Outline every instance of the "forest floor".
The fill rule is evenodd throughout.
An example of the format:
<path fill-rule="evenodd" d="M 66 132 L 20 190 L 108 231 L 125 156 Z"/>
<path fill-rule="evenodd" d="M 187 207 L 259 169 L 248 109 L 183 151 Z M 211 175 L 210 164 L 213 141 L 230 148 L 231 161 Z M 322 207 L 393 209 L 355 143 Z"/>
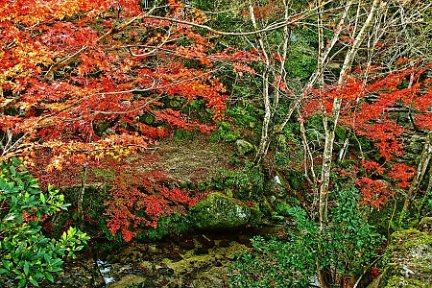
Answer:
<path fill-rule="evenodd" d="M 171 139 L 162 141 L 154 149 L 150 149 L 147 153 L 157 157 L 159 159 L 142 168 L 142 172 L 151 171 L 160 171 L 166 174 L 170 181 L 178 183 L 195 183 L 211 179 L 219 175 L 221 169 L 229 169 L 229 165 L 230 151 L 234 150 L 229 144 L 220 142 L 220 143 L 208 141 L 208 137 L 203 135 L 196 135 L 193 140 L 176 140 Z M 133 157 L 142 157 L 142 155 L 137 155 Z"/>

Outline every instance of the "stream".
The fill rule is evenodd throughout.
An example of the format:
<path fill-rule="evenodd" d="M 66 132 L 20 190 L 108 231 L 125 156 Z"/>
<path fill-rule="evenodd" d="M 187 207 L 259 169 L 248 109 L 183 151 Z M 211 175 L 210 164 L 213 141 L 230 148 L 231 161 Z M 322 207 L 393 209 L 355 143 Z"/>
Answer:
<path fill-rule="evenodd" d="M 250 239 L 253 235 L 257 235 L 256 231 L 244 230 L 219 233 L 203 233 L 167 239 L 152 243 L 132 243 L 122 248 L 108 252 L 94 251 L 80 255 L 73 261 L 65 263 L 62 275 L 56 279 L 55 283 L 44 287 L 52 288 L 56 287 L 109 288 L 136 288 L 140 287 L 151 288 L 167 287 L 172 288 L 186 288 L 191 287 L 215 288 L 226 287 L 229 273 L 228 268 L 234 259 L 234 255 L 245 251 L 250 248 Z"/>

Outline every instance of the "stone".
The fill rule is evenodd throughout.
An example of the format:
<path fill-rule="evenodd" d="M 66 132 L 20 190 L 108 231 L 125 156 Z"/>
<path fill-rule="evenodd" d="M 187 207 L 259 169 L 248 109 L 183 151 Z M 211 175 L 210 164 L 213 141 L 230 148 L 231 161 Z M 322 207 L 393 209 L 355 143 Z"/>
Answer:
<path fill-rule="evenodd" d="M 201 272 L 197 278 L 198 279 L 193 280 L 192 283 L 192 287 L 198 287 L 215 288 L 226 287 L 226 276 L 228 273 L 228 269 L 225 267 L 218 267 L 215 265 L 216 266 L 211 268 L 207 271 Z"/>
<path fill-rule="evenodd" d="M 419 230 L 424 231 L 422 232 L 427 232 L 431 233 L 432 231 L 432 217 L 425 217 L 419 222 L 418 226 Z"/>
<path fill-rule="evenodd" d="M 209 194 L 206 200 L 204 200 L 195 205 L 191 212 L 191 221 L 194 227 L 203 230 L 214 230 L 235 229 L 243 227 L 250 224 L 252 225 L 261 223 L 262 214 L 258 209 L 247 206 L 240 201 L 217 192 Z"/>
<path fill-rule="evenodd" d="M 146 279 L 143 276 L 135 275 L 130 274 L 123 277 L 118 281 L 107 286 L 110 288 L 118 288 L 137 287 L 141 287 L 137 285 L 144 283 Z"/>
<path fill-rule="evenodd" d="M 239 140 L 236 141 L 236 145 L 238 154 L 242 156 L 254 151 L 255 150 L 255 146 L 251 143 L 247 141 L 239 139 Z"/>
<path fill-rule="evenodd" d="M 392 240 L 384 255 L 384 267 L 383 272 L 378 279 L 368 286 L 368 288 L 381 287 L 379 288 L 413 287 L 432 287 L 432 234 L 424 232 L 412 228 L 407 230 L 397 231 L 392 234 Z"/>
<path fill-rule="evenodd" d="M 196 237 L 197 241 L 201 244 L 202 247 L 211 248 L 213 248 L 215 245 L 215 241 L 209 238 L 203 234 L 198 234 Z"/>

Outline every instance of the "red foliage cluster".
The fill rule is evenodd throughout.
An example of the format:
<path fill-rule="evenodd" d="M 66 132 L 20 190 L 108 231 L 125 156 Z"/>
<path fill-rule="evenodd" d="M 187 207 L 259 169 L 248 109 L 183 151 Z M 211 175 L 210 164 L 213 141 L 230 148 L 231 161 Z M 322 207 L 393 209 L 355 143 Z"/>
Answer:
<path fill-rule="evenodd" d="M 204 193 L 198 193 L 177 188 L 168 188 L 164 186 L 167 181 L 167 175 L 156 168 L 158 157 L 146 153 L 136 157 L 120 160 L 111 159 L 106 157 L 98 161 L 85 162 L 87 168 L 85 181 L 87 186 L 97 186 L 102 183 L 106 186 L 110 187 L 109 196 L 105 201 L 105 216 L 108 228 L 113 235 L 120 232 L 126 242 L 136 236 L 137 232 L 148 227 L 156 227 L 160 218 L 174 214 L 183 215 L 187 213 L 188 209 L 195 205 L 199 199 Z M 62 170 L 54 170 L 46 174 L 41 168 L 46 160 L 40 155 L 35 161 L 40 164 L 32 168 L 32 172 L 40 179 L 42 187 L 46 188 L 49 183 L 61 188 L 74 187 L 80 187 L 83 175 L 82 166 L 72 165 L 64 166 Z M 51 157 L 46 154 L 46 158 Z"/>
<path fill-rule="evenodd" d="M 355 184 L 359 187 L 362 194 L 362 203 L 365 204 L 374 206 L 378 208 L 382 207 L 385 204 L 388 197 L 392 195 L 391 189 L 387 182 L 383 180 L 378 180 L 372 179 L 368 177 L 363 177 L 355 181 Z"/>
<path fill-rule="evenodd" d="M 134 0 L 99 0 L 86 3 L 74 0 L 60 1 L 32 0 L 5 1 L 0 8 L 0 84 L 1 88 L 0 108 L 1 136 L 10 135 L 17 143 L 5 141 L 0 149 L 3 159 L 12 155 L 23 157 L 27 166 L 32 165 L 34 151 L 46 148 L 51 151 L 52 159 L 47 159 L 48 170 L 58 169 L 75 157 L 77 164 L 115 155 L 120 156 L 141 151 L 159 138 L 168 136 L 173 129 L 197 129 L 206 133 L 213 129 L 212 123 L 198 123 L 179 111 L 174 111 L 161 102 L 162 97 L 178 97 L 190 102 L 198 98 L 205 100 L 208 109 L 212 111 L 215 119 L 221 118 L 226 102 L 225 88 L 215 75 L 214 63 L 234 56 L 224 51 L 213 55 L 209 52 L 213 44 L 186 25 L 153 17 Z M 167 7 L 161 7 L 154 13 L 176 20 L 203 22 L 204 15 L 196 9 L 190 13 L 180 0 L 170 0 Z M 141 122 L 139 116 L 144 114 L 152 114 L 161 125 L 154 127 Z M 107 126 L 106 131 L 96 131 L 103 125 Z M 195 62 L 186 66 L 185 58 Z"/>
<path fill-rule="evenodd" d="M 284 13 L 283 7 L 279 4 L 282 4 L 278 1 L 270 0 L 267 4 L 259 6 L 254 6 L 254 17 L 257 19 L 269 19 L 274 18 Z M 249 17 L 249 12 L 248 10 L 244 10 L 241 14 L 245 17 Z"/>
<path fill-rule="evenodd" d="M 362 199 L 363 203 L 381 207 L 392 193 L 390 182 L 396 183 L 400 188 L 407 189 L 415 172 L 414 168 L 402 163 L 395 163 L 404 152 L 402 134 L 409 129 L 407 123 L 399 123 L 396 117 L 391 112 L 394 107 L 400 108 L 407 108 L 413 116 L 414 123 L 417 128 L 428 130 L 432 129 L 432 80 L 427 76 L 432 66 L 432 62 L 425 65 L 415 65 L 411 63 L 411 68 L 404 68 L 394 73 L 389 73 L 384 77 L 373 78 L 373 74 L 369 74 L 368 80 L 362 79 L 360 74 L 355 73 L 362 73 L 361 69 L 355 69 L 340 86 L 328 86 L 318 89 L 310 89 L 307 93 L 303 108 L 303 117 L 315 116 L 318 110 L 330 117 L 332 112 L 335 99 L 342 101 L 339 124 L 352 129 L 357 135 L 362 136 L 374 142 L 382 158 L 381 163 L 368 160 L 361 160 L 361 166 L 365 169 L 355 175 L 357 179 L 356 184 L 360 189 L 363 195 Z M 397 65 L 405 64 L 410 59 L 401 59 Z M 381 179 L 388 179 L 389 182 Z"/>
<path fill-rule="evenodd" d="M 396 181 L 399 187 L 402 188 L 408 188 L 409 186 L 410 181 L 413 177 L 415 173 L 416 169 L 404 163 L 397 163 L 392 166 L 390 171 L 388 174 L 391 178 L 392 180 Z"/>
<path fill-rule="evenodd" d="M 221 119 L 227 98 L 225 88 L 216 76 L 217 62 L 236 59 L 241 60 L 252 53 L 229 50 L 212 54 L 213 43 L 182 22 L 205 23 L 204 12 L 185 6 L 181 0 L 169 0 L 167 5 L 152 9 L 144 9 L 137 0 L 54 1 L 40 0 L 19 0 L 14 1 L 0 1 L 0 95 L 0 156 L 3 160 L 13 156 L 22 158 L 44 185 L 51 183 L 59 187 L 79 186 L 83 167 L 88 167 L 87 183 L 109 182 L 112 188 L 111 197 L 106 203 L 109 229 L 114 233 L 121 231 L 125 240 L 130 240 L 141 226 L 155 226 L 159 217 L 176 213 L 183 213 L 197 201 L 190 193 L 176 188 L 168 189 L 161 184 L 167 177 L 156 170 L 141 171 L 128 160 L 132 154 L 145 151 L 149 144 L 156 144 L 160 138 L 167 137 L 176 129 L 197 130 L 208 134 L 213 128 L 213 123 L 202 123 L 187 116 L 181 109 L 174 110 L 162 100 L 170 98 L 180 99 L 186 104 L 202 98 L 215 119 Z M 98 169 L 113 171 L 115 178 L 110 181 L 99 177 L 92 172 Z M 153 161 L 148 154 L 142 155 L 142 168 Z M 155 125 L 148 124 L 142 120 L 142 115 L 152 115 Z"/>

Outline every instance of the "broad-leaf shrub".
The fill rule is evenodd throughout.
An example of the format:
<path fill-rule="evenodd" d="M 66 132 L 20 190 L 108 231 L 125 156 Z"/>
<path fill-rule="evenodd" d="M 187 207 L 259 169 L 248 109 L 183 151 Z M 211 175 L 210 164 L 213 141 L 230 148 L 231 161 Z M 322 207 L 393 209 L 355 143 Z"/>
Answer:
<path fill-rule="evenodd" d="M 42 222 L 61 210 L 65 210 L 67 206 L 64 202 L 64 197 L 50 185 L 46 193 L 42 192 L 37 180 L 30 175 L 28 171 L 21 166 L 19 161 L 14 160 L 7 163 L 3 162 L 0 168 L 0 251 L 1 258 L 0 267 L 0 283 L 7 287 L 24 287 L 30 284 L 37 287 L 42 280 L 54 281 L 53 276 L 62 271 L 63 257 L 75 257 L 74 252 L 83 249 L 89 237 L 77 229 L 70 227 L 67 232 L 64 232 L 60 239 L 55 239 L 45 236 L 42 230 Z"/>
<path fill-rule="evenodd" d="M 316 273 L 317 263 L 324 269 L 336 276 L 334 285 L 346 277 L 359 275 L 373 260 L 382 237 L 374 232 L 374 227 L 370 226 L 363 217 L 358 202 L 359 192 L 353 189 L 337 191 L 338 195 L 337 204 L 331 211 L 329 224 L 327 229 L 320 232 L 318 223 L 309 219 L 305 211 L 299 207 L 292 208 L 287 211 L 295 220 L 297 230 L 285 240 L 274 239 L 266 240 L 261 237 L 254 237 L 253 242 L 254 252 L 240 255 L 232 269 L 232 276 L 230 280 L 230 287 L 263 287 L 308 287 Z"/>

